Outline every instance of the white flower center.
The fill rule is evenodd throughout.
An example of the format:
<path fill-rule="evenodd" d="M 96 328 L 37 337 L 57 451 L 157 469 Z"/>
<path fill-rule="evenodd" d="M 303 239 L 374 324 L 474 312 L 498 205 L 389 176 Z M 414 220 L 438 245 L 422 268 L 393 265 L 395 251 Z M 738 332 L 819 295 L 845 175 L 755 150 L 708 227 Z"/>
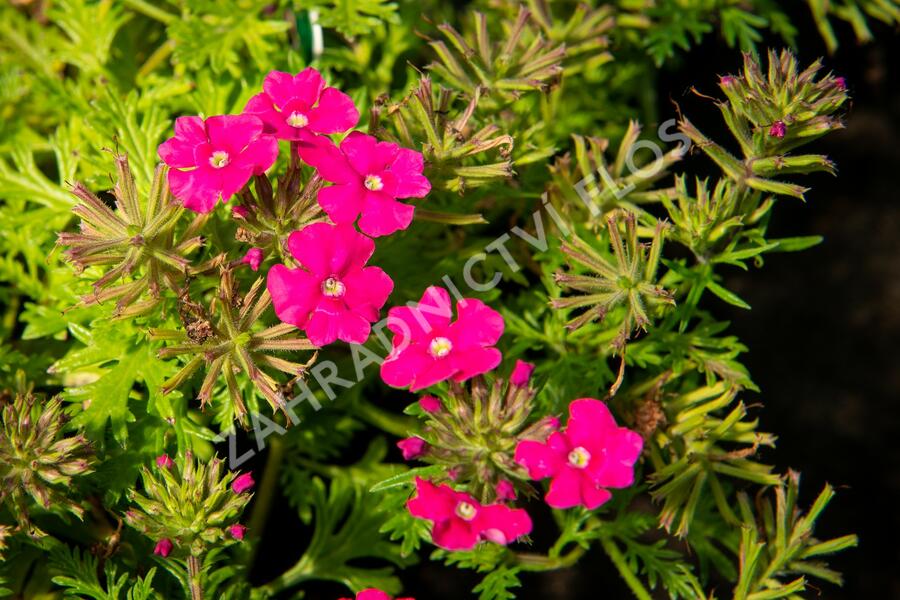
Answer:
<path fill-rule="evenodd" d="M 584 447 L 577 447 L 571 451 L 568 456 L 568 460 L 569 464 L 578 469 L 583 469 L 587 467 L 591 459 L 591 455 Z"/>
<path fill-rule="evenodd" d="M 472 504 L 464 501 L 458 503 L 456 507 L 455 512 L 459 517 L 466 521 L 470 521 L 476 517 L 477 509 Z"/>
<path fill-rule="evenodd" d="M 297 128 L 302 128 L 307 126 L 309 122 L 308 118 L 305 114 L 295 111 L 290 114 L 286 120 L 287 124 L 292 127 Z"/>
<path fill-rule="evenodd" d="M 384 184 L 382 178 L 377 175 L 368 175 L 365 179 L 364 185 L 368 190 L 373 191 L 379 191 L 384 188 Z"/>
<path fill-rule="evenodd" d="M 211 166 L 218 169 L 224 167 L 229 164 L 230 160 L 229 154 L 227 152 L 219 150 L 220 151 L 214 151 L 210 157 L 209 162 Z"/>
<path fill-rule="evenodd" d="M 345 285 L 341 281 L 334 277 L 330 277 L 321 283 L 321 287 L 322 293 L 326 296 L 336 298 L 342 297 L 346 291 Z"/>
<path fill-rule="evenodd" d="M 447 356 L 451 352 L 453 345 L 451 341 L 445 337 L 436 337 L 430 342 L 429 351 L 432 356 L 436 358 L 442 358 Z"/>

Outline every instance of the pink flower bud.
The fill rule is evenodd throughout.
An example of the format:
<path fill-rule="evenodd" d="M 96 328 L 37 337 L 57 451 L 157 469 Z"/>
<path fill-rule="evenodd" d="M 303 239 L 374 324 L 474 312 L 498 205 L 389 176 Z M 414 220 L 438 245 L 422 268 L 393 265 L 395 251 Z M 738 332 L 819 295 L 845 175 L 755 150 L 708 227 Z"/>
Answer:
<path fill-rule="evenodd" d="M 413 436 L 397 442 L 397 446 L 401 449 L 404 460 L 409 460 L 417 458 L 424 454 L 426 443 L 423 439 Z"/>
<path fill-rule="evenodd" d="M 460 474 L 460 467 L 453 467 L 447 470 L 447 477 L 452 481 L 456 481 Z"/>
<path fill-rule="evenodd" d="M 784 122 L 779 120 L 772 124 L 769 130 L 769 135 L 780 139 L 785 137 L 787 130 L 787 128 Z"/>
<path fill-rule="evenodd" d="M 442 407 L 442 403 L 438 398 L 428 395 L 430 396 L 425 396 L 419 399 L 419 404 L 422 409 L 423 410 L 428 413 L 435 413 L 440 411 Z"/>
<path fill-rule="evenodd" d="M 516 499 L 516 493 L 513 485 L 509 480 L 502 479 L 497 484 L 495 490 L 498 501 L 510 501 Z"/>
<path fill-rule="evenodd" d="M 836 77 L 834 80 L 835 85 L 837 86 L 839 90 L 844 91 L 846 91 L 847 87 L 846 80 L 844 77 Z"/>
<path fill-rule="evenodd" d="M 526 362 L 521 360 L 517 360 L 511 375 L 510 380 L 511 385 L 518 387 L 526 387 L 536 366 L 532 363 Z"/>
<path fill-rule="evenodd" d="M 249 215 L 249 210 L 245 207 L 241 205 L 234 205 L 232 208 L 232 217 L 239 219 L 246 219 Z"/>
<path fill-rule="evenodd" d="M 233 524 L 228 529 L 228 533 L 235 539 L 240 541 L 244 539 L 247 529 L 248 528 L 240 524 Z"/>
<path fill-rule="evenodd" d="M 254 272 L 258 270 L 263 258 L 263 250 L 257 247 L 251 247 L 241 261 L 244 264 L 248 264 Z"/>
<path fill-rule="evenodd" d="M 164 558 L 168 557 L 171 552 L 173 548 L 173 543 L 167 538 L 163 538 L 157 542 L 153 551 L 154 555 L 158 555 Z"/>
<path fill-rule="evenodd" d="M 736 78 L 730 75 L 720 76 L 720 85 L 724 86 L 728 86 L 732 84 Z"/>
<path fill-rule="evenodd" d="M 175 465 L 174 461 L 166 454 L 162 454 L 156 458 L 156 463 L 157 467 L 161 468 L 170 469 Z"/>
<path fill-rule="evenodd" d="M 233 481 L 231 486 L 232 490 L 235 494 L 240 494 L 252 488 L 255 484 L 251 473 L 245 473 L 240 475 Z"/>

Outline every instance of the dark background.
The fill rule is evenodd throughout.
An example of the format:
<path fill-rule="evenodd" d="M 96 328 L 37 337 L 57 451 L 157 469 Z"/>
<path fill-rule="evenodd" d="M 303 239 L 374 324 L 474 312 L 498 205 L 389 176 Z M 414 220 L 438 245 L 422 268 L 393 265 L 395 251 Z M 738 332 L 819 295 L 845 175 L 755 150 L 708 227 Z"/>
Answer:
<path fill-rule="evenodd" d="M 839 491 L 816 530 L 822 539 L 854 532 L 860 536 L 860 546 L 831 559 L 831 565 L 846 576 L 844 589 L 826 584 L 806 596 L 830 599 L 900 598 L 900 547 L 895 540 L 900 528 L 900 304 L 900 194 L 900 83 L 897 78 L 900 55 L 900 35 L 884 27 L 872 26 L 877 42 L 858 46 L 848 27 L 836 27 L 842 47 L 830 58 L 807 13 L 799 11 L 793 20 L 801 29 L 798 43 L 801 66 L 825 55 L 826 69 L 846 77 L 853 100 L 845 129 L 813 144 L 808 151 L 825 153 L 838 164 L 839 177 L 813 176 L 800 181 L 811 188 L 806 203 L 786 198 L 775 207 L 771 236 L 824 235 L 825 243 L 801 253 L 769 255 L 761 270 L 725 272 L 727 286 L 754 307 L 748 312 L 718 302 L 707 307 L 732 323 L 731 329 L 751 350 L 742 358 L 762 391 L 758 396 L 748 395 L 748 401 L 761 403 L 761 429 L 778 435 L 777 449 L 762 456 L 782 471 L 790 467 L 803 473 L 802 504 L 806 507 L 827 481 Z M 672 100 L 702 129 L 716 138 L 722 126 L 719 115 L 709 102 L 689 92 L 691 86 L 715 96 L 717 75 L 739 70 L 741 56 L 712 35 L 675 65 L 658 73 L 660 121 L 675 116 Z M 519 600 L 625 598 L 632 597 L 601 550 L 592 551 L 573 569 L 524 577 Z M 469 598 L 479 576 L 425 561 L 403 573 L 406 594 L 424 600 Z M 307 598 L 340 598 L 342 587 L 325 584 L 307 588 Z M 696 171 L 704 158 L 698 157 L 683 168 Z M 284 539 L 292 534 L 282 529 L 265 535 Z M 718 595 L 729 598 L 731 588 L 723 587 Z M 269 523 L 286 523 L 274 514 Z M 783 45 L 777 40 L 768 40 L 775 49 Z M 282 570 L 272 563 L 272 575 Z"/>

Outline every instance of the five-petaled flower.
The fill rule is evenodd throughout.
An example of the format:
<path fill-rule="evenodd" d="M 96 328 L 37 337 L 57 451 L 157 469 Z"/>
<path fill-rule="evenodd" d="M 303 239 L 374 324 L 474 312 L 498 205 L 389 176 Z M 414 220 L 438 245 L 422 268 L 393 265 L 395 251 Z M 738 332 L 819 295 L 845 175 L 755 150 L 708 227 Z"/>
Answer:
<path fill-rule="evenodd" d="M 275 70 L 268 74 L 263 83 L 263 92 L 251 97 L 244 109 L 244 113 L 257 116 L 265 123 L 266 133 L 272 133 L 280 139 L 295 141 L 311 141 L 321 134 L 331 134 L 342 133 L 354 127 L 359 119 L 359 113 L 350 97 L 336 88 L 326 87 L 323 77 L 316 69 L 308 67 L 296 75 Z"/>
<path fill-rule="evenodd" d="M 408 511 L 415 517 L 433 521 L 432 540 L 436 546 L 449 550 L 469 550 L 481 541 L 489 541 L 504 545 L 508 544 L 529 533 L 532 528 L 532 521 L 524 509 L 514 509 L 502 504 L 482 505 L 467 493 L 455 491 L 448 485 L 436 485 L 426 480 L 417 477 L 415 481 L 417 494 L 407 502 Z"/>
<path fill-rule="evenodd" d="M 374 242 L 356 231 L 352 225 L 332 225 L 325 223 L 315 223 L 289 235 L 288 249 L 303 268 L 292 269 L 282 265 L 275 265 L 269 270 L 267 284 L 276 313 L 281 320 L 304 330 L 312 343 L 321 347 L 340 339 L 346 342 L 360 344 L 365 342 L 369 335 L 372 323 L 378 319 L 379 312 L 393 289 L 393 281 L 379 267 L 365 267 L 374 250 Z"/>
<path fill-rule="evenodd" d="M 421 198 L 427 195 L 432 187 L 423 173 L 424 163 L 421 153 L 387 142 L 380 142 L 374 137 L 358 132 L 351 132 L 341 143 L 339 148 L 326 138 L 321 138 L 310 144 L 300 144 L 299 149 L 300 156 L 317 169 L 322 179 L 336 184 L 318 190 L 318 202 L 334 223 L 353 223 L 360 214 L 359 229 L 372 237 L 385 236 L 408 227 L 413 218 L 414 207 L 397 201 L 398 198 Z"/>
<path fill-rule="evenodd" d="M 391 596 L 383 591 L 371 588 L 360 591 L 356 596 L 356 600 L 391 600 Z M 415 600 L 412 598 L 408 597 L 406 598 L 397 598 L 394 600 Z M 352 600 L 348 598 L 342 598 L 338 600 Z"/>
<path fill-rule="evenodd" d="M 546 503 L 555 508 L 567 508 L 580 505 L 592 510 L 609 500 L 612 494 L 605 488 L 623 488 L 632 485 L 634 477 L 634 465 L 642 450 L 643 440 L 638 433 L 617 425 L 607 406 L 598 399 L 585 398 L 573 401 L 569 407 L 569 419 L 565 430 L 552 433 L 545 443 L 534 441 L 521 441 L 515 450 L 515 460 L 527 469 L 530 477 L 534 479 L 552 478 L 549 490 L 545 497 Z"/>
<path fill-rule="evenodd" d="M 260 175 L 271 166 L 277 158 L 278 146 L 276 138 L 263 133 L 263 122 L 253 115 L 219 115 L 204 120 L 195 116 L 181 117 L 175 120 L 175 135 L 159 146 L 158 153 L 163 162 L 169 166 L 168 181 L 172 193 L 187 208 L 200 213 L 210 212 L 219 200 L 226 202 L 246 184 L 252 175 Z"/>
<path fill-rule="evenodd" d="M 381 377 L 388 384 L 397 387 L 409 387 L 411 391 L 417 391 L 452 377 L 456 381 L 462 381 L 491 370 L 498 365 L 502 357 L 500 351 L 493 347 L 503 333 L 504 323 L 502 316 L 478 299 L 462 299 L 457 304 L 457 321 L 451 322 L 452 311 L 449 293 L 441 287 L 429 287 L 416 307 L 405 306 L 390 308 L 387 326 L 394 334 L 392 350 L 381 366 Z"/>

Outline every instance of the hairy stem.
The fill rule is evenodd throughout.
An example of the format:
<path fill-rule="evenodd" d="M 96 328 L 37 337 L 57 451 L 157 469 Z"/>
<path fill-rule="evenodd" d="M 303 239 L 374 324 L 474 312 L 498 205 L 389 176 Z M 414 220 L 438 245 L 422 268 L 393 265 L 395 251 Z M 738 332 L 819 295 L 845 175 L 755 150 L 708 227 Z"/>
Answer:
<path fill-rule="evenodd" d="M 203 593 L 201 583 L 201 567 L 199 558 L 193 555 L 192 555 L 187 559 L 190 590 L 191 596 L 191 600 L 203 600 Z"/>
<path fill-rule="evenodd" d="M 271 436 L 269 443 L 269 451 L 263 473 L 262 481 L 255 495 L 253 508 L 248 523 L 248 527 L 252 542 L 258 542 L 264 530 L 273 500 L 277 490 L 281 464 L 282 464 L 285 450 L 285 444 L 279 437 Z M 252 565 L 255 558 L 258 543 L 250 543 L 245 560 L 246 565 Z"/>

